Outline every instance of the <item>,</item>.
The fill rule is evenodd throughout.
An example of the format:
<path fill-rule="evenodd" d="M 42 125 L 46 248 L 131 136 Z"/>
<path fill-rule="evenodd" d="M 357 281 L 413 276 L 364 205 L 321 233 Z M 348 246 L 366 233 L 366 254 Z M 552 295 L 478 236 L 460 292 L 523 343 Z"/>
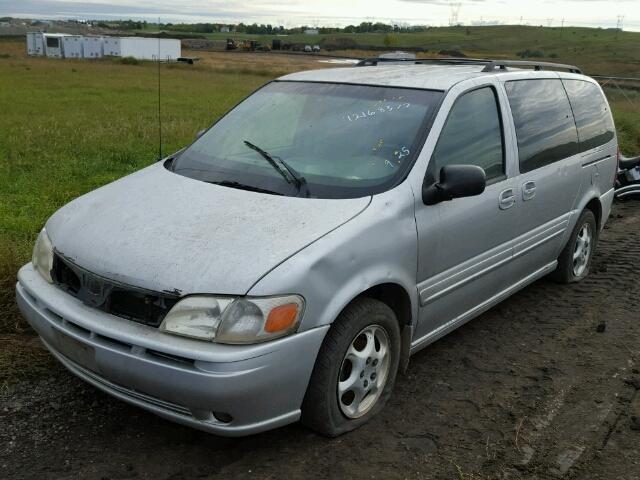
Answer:
<path fill-rule="evenodd" d="M 333 437 L 363 425 L 381 410 L 391 394 L 397 373 L 406 369 L 413 354 L 547 273 L 563 284 L 585 279 L 612 202 L 618 148 L 610 110 L 599 86 L 572 66 L 481 60 L 423 60 L 394 58 L 370 60 L 357 67 L 295 73 L 269 83 L 239 104 L 184 149 L 155 164 L 72 201 L 53 215 L 38 237 L 31 262 L 20 269 L 16 291 L 20 308 L 52 354 L 72 372 L 105 392 L 171 420 L 220 435 L 248 435 L 300 420 L 317 431 Z"/>

